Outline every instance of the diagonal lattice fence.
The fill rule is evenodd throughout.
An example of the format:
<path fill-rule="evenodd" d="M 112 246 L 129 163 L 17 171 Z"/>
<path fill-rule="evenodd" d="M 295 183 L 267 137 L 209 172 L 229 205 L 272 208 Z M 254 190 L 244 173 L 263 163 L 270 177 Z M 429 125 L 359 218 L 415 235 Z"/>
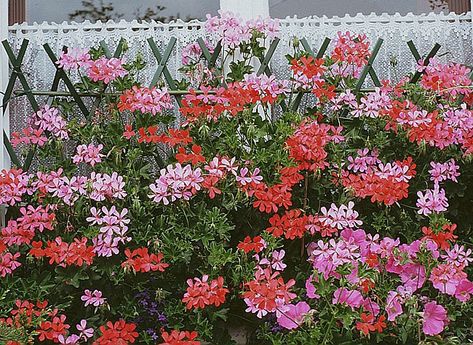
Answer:
<path fill-rule="evenodd" d="M 53 50 L 48 43 L 44 44 L 43 48 L 55 69 L 55 73 L 49 90 L 36 90 L 30 87 L 28 77 L 23 68 L 25 55 L 30 41 L 24 39 L 17 54 L 6 39 L 2 44 L 8 56 L 11 68 L 11 75 L 4 95 L 2 107 L 4 116 L 8 104 L 14 96 L 25 97 L 34 112 L 39 110 L 38 96 L 48 96 L 47 103 L 51 103 L 55 97 L 71 97 L 74 101 L 82 115 L 85 119 L 90 119 L 101 101 L 97 97 L 100 93 L 94 94 L 81 92 L 75 89 L 73 82 L 65 70 L 57 64 L 57 57 Z M 179 90 L 168 68 L 167 64 L 176 44 L 176 38 L 171 38 L 165 47 L 164 52 L 160 50 L 153 38 L 148 38 L 147 42 L 155 58 L 156 64 L 150 86 L 154 86 L 163 79 L 176 101 L 180 106 L 182 95 L 188 93 L 188 90 Z M 369 75 L 372 85 L 379 87 L 381 83 L 374 67 L 375 60 L 379 55 L 380 49 L 383 43 L 383 39 L 378 39 L 374 45 L 369 60 L 359 76 L 355 89 L 355 93 L 361 91 Z M 31 148 L 25 157 L 20 157 L 14 149 L 5 130 L 3 134 L 5 147 L 14 166 L 19 167 L 26 171 L 30 168 L 35 154 L 35 146 Z M 260 59 L 260 65 L 257 71 L 258 75 L 265 73 L 269 76 L 272 72 L 270 67 L 273 56 L 281 40 L 276 37 L 268 48 L 264 57 Z M 215 65 L 222 51 L 221 41 L 218 43 L 213 53 L 209 52 L 203 39 L 199 37 L 197 41 L 202 50 L 202 54 L 209 68 Z M 319 58 L 324 55 L 330 43 L 331 38 L 325 38 L 316 54 L 305 38 L 302 38 L 301 44 L 309 55 Z M 107 57 L 121 57 L 126 40 L 121 39 L 113 54 L 111 52 L 105 41 L 99 42 Z M 412 40 L 406 43 L 412 54 L 412 58 L 418 61 L 422 58 Z M 424 64 L 428 64 L 430 59 L 436 55 L 441 46 L 436 43 L 424 59 Z M 297 110 L 302 99 L 303 93 L 298 92 L 292 105 L 292 110 Z M 417 83 L 422 73 L 416 70 L 410 82 Z M 288 105 L 282 101 L 281 106 L 283 110 L 288 110 Z M 64 84 L 64 91 L 59 91 L 60 82 Z M 18 80 L 22 89 L 15 89 Z M 107 92 L 105 85 L 101 93 Z M 96 97 L 91 101 L 84 100 Z"/>

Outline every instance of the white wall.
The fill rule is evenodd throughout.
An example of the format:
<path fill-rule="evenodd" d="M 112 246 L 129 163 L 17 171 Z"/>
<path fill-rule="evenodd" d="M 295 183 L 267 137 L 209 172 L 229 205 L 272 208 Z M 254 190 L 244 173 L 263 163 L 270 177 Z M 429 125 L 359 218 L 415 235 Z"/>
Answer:
<path fill-rule="evenodd" d="M 379 13 L 386 12 L 390 13 L 399 12 L 403 13 L 412 12 L 416 13 L 431 12 L 427 0 L 270 0 L 270 16 L 282 18 L 294 15 L 301 17 L 312 15 L 342 16 L 346 13 L 355 14 L 359 12 L 366 13 L 374 12 Z M 105 3 L 112 2 L 118 12 L 125 14 L 124 19 L 134 19 L 135 9 L 151 7 L 157 4 L 167 7 L 162 15 L 169 16 L 179 14 L 183 18 L 189 17 L 204 18 L 206 13 L 216 14 L 219 7 L 219 0 L 104 0 Z M 28 0 L 28 22 L 52 21 L 61 22 L 68 19 L 68 14 L 81 7 L 81 0 Z"/>

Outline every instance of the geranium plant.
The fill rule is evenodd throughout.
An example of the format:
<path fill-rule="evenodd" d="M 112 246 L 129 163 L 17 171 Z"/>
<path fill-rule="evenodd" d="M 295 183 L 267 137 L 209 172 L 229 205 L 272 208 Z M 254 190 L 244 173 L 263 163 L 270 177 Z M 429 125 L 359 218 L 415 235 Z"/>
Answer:
<path fill-rule="evenodd" d="M 303 50 L 296 38 L 288 63 L 290 78 L 283 80 L 256 72 L 271 40 L 278 35 L 278 22 L 270 19 L 247 21 L 226 13 L 207 19 L 208 41 L 203 43 L 211 53 L 219 41 L 224 54 L 210 67 L 198 43 L 183 49 L 184 78 L 175 84 L 191 88 L 178 105 L 162 82 L 152 86 L 143 85 L 137 77 L 144 66 L 141 59 L 107 58 L 103 49 L 72 48 L 62 53 L 57 64 L 66 71 L 78 72 L 77 89 L 95 96 L 95 112 L 88 120 L 77 115 L 73 98 L 59 95 L 28 118 L 28 126 L 20 133 L 12 133 L 12 142 L 19 152 L 37 146 L 36 169 L 27 172 L 15 167 L 0 173 L 0 203 L 8 206 L 7 223 L 0 235 L 0 341 L 9 345 L 37 343 L 82 344 L 234 344 L 232 333 L 245 328 L 248 344 L 462 344 L 473 341 L 471 264 L 473 116 L 470 69 L 454 63 L 443 64 L 436 60 L 419 61 L 420 82 L 413 84 L 408 76 L 398 81 L 383 81 L 381 88 L 359 89 L 356 84 L 370 57 L 370 43 L 364 35 L 340 32 L 323 58 L 316 58 Z"/>

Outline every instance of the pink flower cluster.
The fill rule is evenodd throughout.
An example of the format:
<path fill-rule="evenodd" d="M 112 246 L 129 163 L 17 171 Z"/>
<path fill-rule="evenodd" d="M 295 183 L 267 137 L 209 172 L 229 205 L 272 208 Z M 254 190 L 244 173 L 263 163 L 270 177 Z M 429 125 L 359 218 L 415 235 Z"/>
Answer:
<path fill-rule="evenodd" d="M 101 57 L 99 59 L 91 61 L 89 65 L 87 70 L 87 74 L 90 79 L 95 82 L 102 81 L 106 84 L 108 84 L 118 78 L 126 76 L 128 72 L 123 66 L 124 62 L 122 59 Z"/>
<path fill-rule="evenodd" d="M 181 61 L 183 65 L 191 65 L 196 63 L 200 60 L 202 53 L 202 49 L 197 41 L 189 44 L 182 49 L 181 56 Z M 214 50 L 214 49 L 209 41 L 205 40 L 204 41 L 205 45 L 211 54 L 213 54 Z"/>
<path fill-rule="evenodd" d="M 89 305 L 94 305 L 92 306 L 98 307 L 102 305 L 106 302 L 106 298 L 102 297 L 102 292 L 98 290 L 95 290 L 91 291 L 87 289 L 86 289 L 81 297 L 81 300 L 85 302 L 84 305 L 86 307 Z"/>
<path fill-rule="evenodd" d="M 154 87 L 150 88 L 144 87 L 139 87 L 135 85 L 130 89 L 126 90 L 123 95 L 120 96 L 120 100 L 118 107 L 120 111 L 128 110 L 132 112 L 137 111 L 144 113 L 151 113 L 154 115 L 161 112 L 165 109 L 172 109 L 174 105 L 166 88 L 160 89 Z"/>
<path fill-rule="evenodd" d="M 452 159 L 444 163 L 430 162 L 431 169 L 428 171 L 431 176 L 431 180 L 437 185 L 443 181 L 450 180 L 458 183 L 457 177 L 460 176 L 459 167 L 456 163 L 454 159 Z"/>
<path fill-rule="evenodd" d="M 90 164 L 93 168 L 96 164 L 101 162 L 104 155 L 99 152 L 104 148 L 102 144 L 97 145 L 91 144 L 87 145 L 83 144 L 76 147 L 76 155 L 73 156 L 73 163 L 77 164 L 83 162 Z"/>
<path fill-rule="evenodd" d="M 434 188 L 425 190 L 423 194 L 421 191 L 417 192 L 418 199 L 415 206 L 419 207 L 418 213 L 426 216 L 435 213 L 445 212 L 449 206 L 445 191 L 439 184 L 444 181 L 449 180 L 456 182 L 458 182 L 457 178 L 460 174 L 458 170 L 460 168 L 456 164 L 455 160 L 452 159 L 444 163 L 431 162 L 429 166 L 433 167 L 429 171 L 432 181 L 434 181 Z"/>
<path fill-rule="evenodd" d="M 428 189 L 423 192 L 419 191 L 417 193 L 418 198 L 416 204 L 417 207 L 419 208 L 418 213 L 426 216 L 434 213 L 438 213 L 445 212 L 449 206 L 447 197 L 446 196 L 445 190 L 437 185 L 438 186 L 434 186 L 434 189 Z"/>
<path fill-rule="evenodd" d="M 365 96 L 361 98 L 360 104 L 357 104 L 355 108 L 350 112 L 355 117 L 365 117 L 376 118 L 380 116 L 382 112 L 391 109 L 391 99 L 386 89 L 379 88 L 375 88 L 375 91 L 369 93 Z"/>
<path fill-rule="evenodd" d="M 424 73 L 421 79 L 420 84 L 426 89 L 432 90 L 442 95 L 447 95 L 456 96 L 460 94 L 466 95 L 471 93 L 473 91 L 469 87 L 472 83 L 470 76 L 471 69 L 465 66 L 451 62 L 447 64 L 443 64 L 437 58 L 431 58 L 427 66 L 423 66 L 423 61 L 421 61 L 419 70 L 423 71 Z"/>
<path fill-rule="evenodd" d="M 349 161 L 348 170 L 349 170 L 355 173 L 359 172 L 362 173 L 366 172 L 375 168 L 378 164 L 382 163 L 378 157 L 379 155 L 377 150 L 370 151 L 367 147 L 363 149 L 357 149 L 357 155 L 354 159 L 351 155 L 347 157 L 348 163 Z"/>
<path fill-rule="evenodd" d="M 43 194 L 48 193 L 55 197 L 60 198 L 66 205 L 73 205 L 80 196 L 86 196 L 95 201 L 101 201 L 115 199 L 123 199 L 127 194 L 124 189 L 125 184 L 122 177 L 115 172 L 110 175 L 92 172 L 90 178 L 83 176 L 74 176 L 70 178 L 62 176 L 63 170 L 59 169 L 58 171 L 54 171 L 47 173 L 37 172 L 37 180 L 33 181 L 32 186 L 33 190 L 38 190 Z"/>
<path fill-rule="evenodd" d="M 94 252 L 99 256 L 109 257 L 119 253 L 119 249 L 118 247 L 120 243 L 124 244 L 132 240 L 126 235 L 128 230 L 128 224 L 130 223 L 130 219 L 126 218 L 128 211 L 125 207 L 122 211 L 118 211 L 114 205 L 109 209 L 104 206 L 100 209 L 93 207 L 90 210 L 92 216 L 86 219 L 90 224 L 100 226 L 100 233 L 92 240 L 94 245 Z"/>
<path fill-rule="evenodd" d="M 425 301 L 426 297 L 416 295 L 427 281 L 427 272 L 426 265 L 433 268 L 429 277 L 433 287 L 442 293 L 453 296 L 460 301 L 464 302 L 468 301 L 473 293 L 473 283 L 469 281 L 464 270 L 473 260 L 472 251 L 456 245 L 452 248 L 447 248 L 442 255 L 436 243 L 429 239 L 417 240 L 409 244 L 401 244 L 398 239 L 368 235 L 362 229 L 343 229 L 339 240 L 331 239 L 327 242 L 321 240 L 308 246 L 309 261 L 324 280 L 334 279 L 340 281 L 341 285 L 333 294 L 333 304 L 344 304 L 355 310 L 360 308 L 376 316 L 380 311 L 380 306 L 374 302 L 369 293 L 375 285 L 373 280 L 369 285 L 365 285 L 366 277 L 371 277 L 370 272 L 379 275 L 386 275 L 393 274 L 398 276 L 400 284 L 397 288 L 388 292 L 385 307 L 389 321 L 393 321 L 403 313 L 403 305 L 412 299 L 416 298 Z M 424 334 L 435 335 L 441 333 L 449 320 L 445 309 L 434 302 L 425 303 L 424 312 Z M 315 286 L 312 279 L 307 286 L 309 295 L 319 298 L 315 293 Z M 341 267 L 349 268 L 349 275 L 338 273 Z M 429 263 L 424 263 L 427 256 Z"/>
<path fill-rule="evenodd" d="M 124 199 L 127 194 L 124 188 L 125 184 L 123 177 L 114 172 L 110 175 L 109 174 L 92 172 L 90 178 L 89 182 L 91 183 L 92 189 L 89 196 L 92 200 L 98 201 L 102 201 L 116 199 Z"/>
<path fill-rule="evenodd" d="M 66 52 L 62 51 L 57 62 L 56 62 L 59 67 L 65 70 L 75 70 L 81 67 L 87 68 L 91 66 L 92 61 L 89 53 L 87 49 L 75 48 L 68 48 Z"/>
<path fill-rule="evenodd" d="M 29 205 L 26 207 L 20 207 L 20 216 L 14 220 L 9 220 L 7 226 L 2 229 L 0 239 L 6 246 L 29 244 L 35 235 L 37 231 L 42 232 L 46 229 L 51 231 L 53 228 L 53 224 L 55 220 L 55 214 L 50 211 L 50 207 L 48 204 L 45 208 L 41 206 L 35 207 Z"/>
<path fill-rule="evenodd" d="M 3 169 L 5 170 L 0 171 L 0 204 L 14 205 L 17 203 L 21 202 L 23 195 L 32 193 L 28 187 L 31 176 L 25 172 L 20 169 L 13 169 L 7 170 Z"/>
<path fill-rule="evenodd" d="M 271 102 L 277 99 L 279 95 L 286 95 L 290 91 L 289 82 L 286 80 L 277 80 L 274 75 L 268 76 L 264 74 L 262 75 L 258 75 L 255 73 L 250 74 L 246 74 L 244 78 L 243 89 L 252 89 L 258 91 L 260 97 L 263 102 Z"/>
<path fill-rule="evenodd" d="M 154 202 L 166 205 L 179 199 L 188 200 L 198 191 L 201 189 L 201 183 L 205 180 L 202 176 L 200 168 L 193 169 L 191 165 L 182 166 L 178 163 L 174 165 L 168 165 L 166 169 L 161 169 L 159 178 L 155 182 L 149 186 L 152 192 L 149 196 Z"/>
<path fill-rule="evenodd" d="M 69 139 L 67 128 L 66 129 L 67 124 L 60 114 L 58 109 L 54 107 L 50 107 L 46 105 L 34 114 L 28 119 L 28 123 L 32 131 L 39 129 L 45 132 L 49 132 L 57 138 L 65 140 Z"/>
<path fill-rule="evenodd" d="M 92 328 L 87 328 L 87 321 L 83 319 L 80 323 L 76 325 L 76 328 L 79 333 L 80 334 L 73 334 L 67 335 L 67 336 L 62 334 L 58 336 L 58 342 L 63 345 L 76 345 L 80 343 L 82 341 L 87 342 L 89 338 L 92 338 L 94 334 L 94 329 Z"/>
<path fill-rule="evenodd" d="M 245 21 L 230 12 L 219 11 L 219 16 L 213 16 L 207 15 L 207 20 L 205 24 L 205 29 L 210 33 L 216 34 L 216 36 L 222 39 L 223 45 L 233 49 L 237 47 L 241 42 L 247 41 L 251 38 L 253 30 L 257 31 L 272 39 L 276 37 L 279 31 L 279 23 L 277 20 L 269 18 L 259 18 L 252 20 Z"/>

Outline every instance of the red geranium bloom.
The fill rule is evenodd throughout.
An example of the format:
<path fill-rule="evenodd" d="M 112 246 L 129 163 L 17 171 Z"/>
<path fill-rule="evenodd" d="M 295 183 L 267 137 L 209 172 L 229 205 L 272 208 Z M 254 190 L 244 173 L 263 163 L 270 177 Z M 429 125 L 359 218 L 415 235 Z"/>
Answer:
<path fill-rule="evenodd" d="M 434 230 L 430 227 L 423 227 L 421 231 L 425 234 L 424 239 L 430 239 L 434 241 L 438 245 L 440 249 L 445 250 L 449 249 L 451 245 L 449 241 L 454 242 L 459 237 L 453 234 L 458 225 L 455 224 L 444 224 L 438 232 L 434 232 Z"/>
<path fill-rule="evenodd" d="M 193 145 L 191 151 L 192 152 L 187 153 L 185 148 L 183 147 L 179 147 L 178 152 L 176 155 L 176 159 L 180 164 L 184 163 L 189 162 L 193 165 L 206 161 L 204 156 L 200 153 L 203 151 L 201 147 L 197 145 Z"/>
<path fill-rule="evenodd" d="M 200 278 L 187 279 L 188 288 L 182 300 L 186 305 L 186 309 L 193 309 L 204 308 L 205 306 L 212 305 L 218 306 L 225 302 L 225 297 L 229 290 L 223 287 L 224 281 L 221 276 L 208 283 L 208 275 L 204 275 L 201 280 Z"/>
<path fill-rule="evenodd" d="M 275 237 L 279 237 L 283 234 L 286 239 L 302 238 L 306 231 L 306 227 L 308 219 L 306 215 L 301 216 L 302 212 L 298 209 L 294 209 L 286 212 L 282 217 L 276 214 L 269 219 L 271 226 L 265 230 L 270 233 Z"/>
<path fill-rule="evenodd" d="M 198 337 L 198 333 L 194 331 L 190 332 L 191 331 L 186 331 L 172 330 L 170 333 L 163 331 L 162 336 L 164 342 L 158 345 L 201 345 L 200 341 L 194 340 Z"/>
<path fill-rule="evenodd" d="M 120 320 L 114 323 L 108 322 L 99 328 L 102 335 L 94 341 L 93 345 L 127 345 L 134 342 L 138 336 L 138 332 L 135 332 L 136 326 L 134 323 L 127 323 L 123 320 Z"/>
<path fill-rule="evenodd" d="M 148 248 L 144 247 L 130 251 L 130 249 L 125 249 L 125 253 L 127 260 L 120 265 L 125 268 L 131 267 L 135 272 L 143 272 L 158 271 L 162 272 L 170 265 L 165 263 L 161 262 L 164 256 L 162 253 L 154 254 L 148 254 Z"/>
<path fill-rule="evenodd" d="M 255 253 L 259 253 L 260 252 L 266 247 L 266 243 L 265 242 L 262 238 L 261 236 L 256 236 L 252 240 L 250 236 L 246 236 L 243 242 L 240 242 L 237 247 L 238 249 L 242 250 L 246 253 L 248 253 L 252 251 L 255 251 Z"/>

